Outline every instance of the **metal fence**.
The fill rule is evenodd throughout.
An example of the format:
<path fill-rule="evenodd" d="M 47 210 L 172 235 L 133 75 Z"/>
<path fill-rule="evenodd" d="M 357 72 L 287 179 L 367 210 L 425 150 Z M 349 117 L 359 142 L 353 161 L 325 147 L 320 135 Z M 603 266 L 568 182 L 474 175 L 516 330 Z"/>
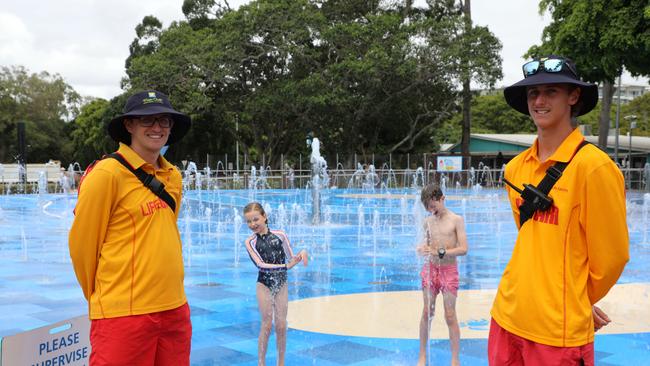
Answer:
<path fill-rule="evenodd" d="M 333 188 L 346 188 L 379 189 L 413 187 L 421 187 L 426 184 L 434 182 L 448 186 L 451 184 L 465 186 L 480 184 L 486 186 L 497 186 L 501 184 L 502 172 L 493 170 L 450 172 L 442 173 L 427 169 L 419 168 L 414 170 L 370 169 L 363 170 L 339 169 L 327 172 L 327 186 Z M 251 171 L 242 172 L 226 171 L 216 173 L 212 172 L 209 178 L 205 172 L 192 173 L 185 176 L 185 183 L 189 189 L 280 189 L 309 188 L 311 184 L 311 170 L 295 170 L 291 169 L 279 170 L 256 169 Z"/>
<path fill-rule="evenodd" d="M 447 188 L 470 188 L 476 185 L 487 187 L 503 187 L 503 170 L 486 168 L 482 169 L 474 169 L 452 172 L 442 172 L 431 169 L 418 168 L 414 170 L 408 169 L 395 170 L 391 169 L 371 169 L 364 170 L 338 169 L 328 172 L 328 187 L 337 188 L 383 189 L 392 188 L 421 187 L 429 183 L 436 183 Z M 299 170 L 287 169 L 283 170 L 261 169 L 253 171 L 238 172 L 234 171 L 211 172 L 209 178 L 204 171 L 185 176 L 186 187 L 193 189 L 278 189 L 309 188 L 311 184 L 311 170 Z M 628 189 L 650 191 L 650 178 L 647 169 L 621 169 Z"/>
<path fill-rule="evenodd" d="M 485 187 L 501 187 L 503 183 L 503 170 L 486 167 L 454 172 L 440 172 L 434 169 L 421 167 L 416 169 L 375 169 L 370 166 L 354 170 L 341 168 L 327 171 L 327 186 L 333 188 L 354 188 L 372 190 L 412 187 L 421 187 L 429 183 L 436 183 L 447 188 L 469 188 L 479 185 Z M 251 167 L 251 170 L 244 171 L 230 170 L 212 170 L 208 168 L 197 170 L 182 170 L 185 189 L 213 190 L 218 189 L 284 189 L 307 188 L 311 186 L 311 170 L 305 169 L 294 170 L 290 168 L 278 170 Z M 25 194 L 71 192 L 75 191 L 81 176 L 82 171 L 74 170 L 63 173 L 60 180 L 53 182 L 28 182 L 23 184 L 8 180 L 0 175 L 0 194 L 27 193 Z M 622 172 L 625 179 L 627 189 L 650 192 L 650 171 L 646 169 L 628 169 L 622 168 Z"/>

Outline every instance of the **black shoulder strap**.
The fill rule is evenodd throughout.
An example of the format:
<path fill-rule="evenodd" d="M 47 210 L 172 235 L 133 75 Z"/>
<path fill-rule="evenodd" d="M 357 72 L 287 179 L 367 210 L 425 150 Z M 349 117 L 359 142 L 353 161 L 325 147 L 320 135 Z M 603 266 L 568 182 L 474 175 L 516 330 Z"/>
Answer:
<path fill-rule="evenodd" d="M 541 192 L 545 195 L 548 195 L 554 185 L 561 177 L 563 172 L 581 148 L 590 143 L 584 139 L 577 148 L 572 157 L 566 162 L 558 162 L 551 166 L 546 170 L 546 174 L 537 186 L 537 190 Z M 520 228 L 529 219 L 531 218 L 536 210 L 533 201 L 525 200 L 520 207 Z"/>
<path fill-rule="evenodd" d="M 576 150 L 571 158 L 566 162 L 558 162 L 553 165 L 547 169 L 546 174 L 542 180 L 538 185 L 537 188 L 544 193 L 548 194 L 553 186 L 562 175 L 563 172 L 568 165 L 581 148 L 590 143 L 585 140 L 583 140 Z"/>
<path fill-rule="evenodd" d="M 173 198 L 165 189 L 164 184 L 154 177 L 156 176 L 146 173 L 142 168 L 134 169 L 119 153 L 112 153 L 105 156 L 106 157 L 115 159 L 118 161 L 133 173 L 144 185 L 146 187 L 159 197 L 175 212 L 176 204 Z"/>

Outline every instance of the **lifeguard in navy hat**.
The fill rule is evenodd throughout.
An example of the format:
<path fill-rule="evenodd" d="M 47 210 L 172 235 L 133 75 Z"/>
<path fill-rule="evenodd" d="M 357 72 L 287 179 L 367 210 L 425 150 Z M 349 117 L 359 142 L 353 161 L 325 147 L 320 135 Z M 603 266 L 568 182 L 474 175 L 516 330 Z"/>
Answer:
<path fill-rule="evenodd" d="M 145 117 L 151 117 L 149 121 L 158 117 L 168 117 L 173 121 L 167 143 L 169 145 L 181 140 L 189 130 L 191 126 L 191 121 L 190 117 L 173 109 L 166 94 L 153 90 L 136 93 L 128 98 L 122 114 L 112 119 L 108 126 L 108 132 L 112 139 L 118 142 L 129 144 L 131 139 L 130 133 L 126 127 L 124 122 L 133 119 Z"/>
<path fill-rule="evenodd" d="M 166 95 L 153 89 L 137 93 L 128 98 L 122 115 L 116 117 L 108 124 L 108 134 L 119 143 L 118 151 L 99 161 L 87 170 L 80 185 L 74 220 L 69 235 L 70 254 L 76 276 L 88 304 L 91 322 L 90 339 L 91 346 L 90 365 L 189 365 L 192 329 L 189 307 L 184 289 L 184 269 L 180 236 L 177 223 L 181 203 L 182 183 L 180 171 L 163 157 L 161 150 L 164 146 L 177 142 L 188 132 L 192 122 L 188 116 L 173 109 Z"/>
<path fill-rule="evenodd" d="M 491 312 L 492 318 L 488 342 L 488 360 L 490 365 L 594 365 L 594 333 L 611 321 L 596 305 L 617 281 L 629 258 L 624 179 L 616 164 L 600 148 L 587 143 L 577 127 L 576 118 L 592 110 L 598 101 L 597 86 L 580 80 L 577 66 L 568 58 L 551 55 L 534 59 L 522 65 L 524 79 L 504 89 L 505 100 L 513 109 L 530 116 L 537 129 L 537 137 L 532 146 L 512 159 L 505 168 L 504 180 L 518 233 L 512 255 L 502 276 Z"/>

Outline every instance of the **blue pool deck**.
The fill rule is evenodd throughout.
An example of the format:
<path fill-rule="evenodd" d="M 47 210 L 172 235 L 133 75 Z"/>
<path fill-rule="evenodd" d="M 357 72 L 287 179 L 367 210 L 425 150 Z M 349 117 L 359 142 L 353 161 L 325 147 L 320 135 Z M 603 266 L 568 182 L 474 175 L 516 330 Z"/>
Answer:
<path fill-rule="evenodd" d="M 289 302 L 306 299 L 372 293 L 420 291 L 420 261 L 414 253 L 419 221 L 424 217 L 415 190 L 399 190 L 391 193 L 332 190 L 323 193 L 323 224 L 311 225 L 309 191 L 191 191 L 186 193 L 179 222 L 186 266 L 186 290 L 192 314 L 193 332 L 191 365 L 257 365 L 257 340 L 260 322 L 255 295 L 256 271 L 242 245 L 249 232 L 241 217 L 241 208 L 251 200 L 261 201 L 269 209 L 271 228 L 281 228 L 286 231 L 295 249 L 308 248 L 311 263 L 289 273 Z M 12 335 L 87 313 L 86 304 L 73 273 L 67 249 L 67 233 L 71 223 L 76 196 L 60 194 L 0 196 L 0 337 Z M 461 290 L 494 290 L 512 251 L 516 231 L 502 191 L 485 190 L 447 191 L 447 207 L 465 217 L 470 248 L 468 255 L 459 262 Z M 418 354 L 417 324 L 405 324 L 407 332 L 413 331 L 413 338 L 368 337 L 292 328 L 290 313 L 286 365 L 415 365 Z M 642 284 L 646 290 L 650 281 L 650 236 L 649 197 L 637 192 L 628 192 L 628 221 L 631 258 L 618 284 Z M 595 344 L 597 365 L 650 365 L 650 318 L 635 319 L 637 332 L 615 334 L 597 334 Z M 483 338 L 461 338 L 461 363 L 465 365 L 487 365 L 487 340 Z M 449 343 L 445 336 L 430 341 L 430 365 L 444 365 L 450 362 Z M 470 329 L 488 330 L 488 316 L 461 323 L 461 335 Z M 267 365 L 275 365 L 275 339 L 273 335 L 268 344 Z M 644 291 L 640 298 L 650 308 L 650 294 Z"/>

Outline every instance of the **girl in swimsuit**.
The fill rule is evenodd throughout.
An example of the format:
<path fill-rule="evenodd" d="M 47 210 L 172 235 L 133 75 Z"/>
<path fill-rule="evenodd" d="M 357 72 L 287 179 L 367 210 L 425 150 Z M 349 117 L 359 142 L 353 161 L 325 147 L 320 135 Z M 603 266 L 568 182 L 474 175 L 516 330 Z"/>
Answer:
<path fill-rule="evenodd" d="M 262 321 L 258 342 L 258 365 L 265 365 L 265 357 L 273 321 L 275 321 L 276 341 L 278 356 L 278 365 L 284 365 L 284 360 L 286 345 L 288 298 L 287 281 L 287 270 L 302 261 L 306 267 L 308 259 L 308 253 L 304 249 L 294 256 L 289 240 L 283 231 L 269 229 L 267 216 L 263 207 L 258 202 L 251 202 L 245 206 L 243 213 L 247 224 L 253 233 L 246 241 L 246 248 L 251 259 L 259 270 L 256 288 L 257 299 Z"/>

